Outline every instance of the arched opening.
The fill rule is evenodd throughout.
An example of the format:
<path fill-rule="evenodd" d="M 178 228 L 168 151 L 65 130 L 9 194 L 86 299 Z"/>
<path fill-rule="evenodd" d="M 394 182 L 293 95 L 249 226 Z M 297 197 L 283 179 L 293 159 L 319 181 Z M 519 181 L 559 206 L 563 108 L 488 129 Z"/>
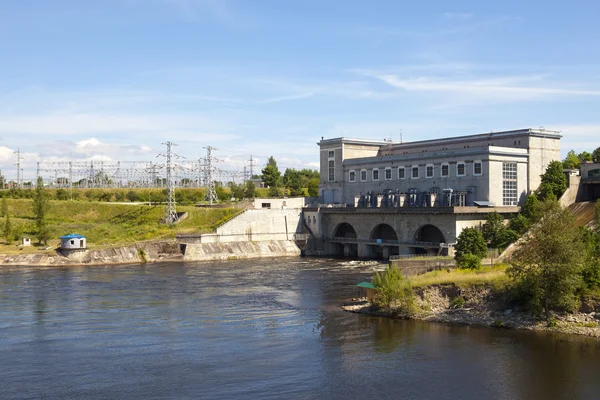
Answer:
<path fill-rule="evenodd" d="M 390 225 L 386 224 L 380 224 L 375 227 L 372 232 L 370 238 L 370 239 L 393 240 L 397 242 L 398 238 L 394 229 Z"/>
<path fill-rule="evenodd" d="M 331 243 L 334 247 L 334 253 L 339 256 L 348 257 L 358 257 L 358 243 L 343 243 L 345 242 L 337 243 Z M 357 239 L 357 234 L 353 226 L 348 223 L 342 223 L 334 230 L 334 238 Z"/>
<path fill-rule="evenodd" d="M 417 230 L 414 240 L 418 242 L 427 242 L 432 244 L 432 246 L 424 247 L 416 247 L 413 251 L 417 254 L 425 254 L 429 253 L 433 254 L 437 254 L 439 249 L 440 248 L 435 246 L 440 243 L 446 243 L 444 236 L 440 229 L 433 225 L 429 224 L 423 226 Z"/>
<path fill-rule="evenodd" d="M 336 229 L 334 235 L 334 237 L 352 238 L 357 238 L 357 235 L 355 229 L 350 224 L 346 223 L 341 223 Z"/>
<path fill-rule="evenodd" d="M 389 243 L 389 241 L 396 242 L 398 241 L 398 237 L 393 227 L 387 224 L 378 224 L 371 233 L 370 239 L 377 241 L 377 244 L 370 245 L 372 254 L 377 258 L 382 259 L 388 259 L 392 255 L 399 255 L 399 245 L 397 244 Z"/>

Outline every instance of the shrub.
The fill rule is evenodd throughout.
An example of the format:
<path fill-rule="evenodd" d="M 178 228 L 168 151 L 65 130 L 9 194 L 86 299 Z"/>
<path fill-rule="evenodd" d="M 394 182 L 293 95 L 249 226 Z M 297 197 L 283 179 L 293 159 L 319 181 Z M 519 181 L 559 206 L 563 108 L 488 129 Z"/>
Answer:
<path fill-rule="evenodd" d="M 473 254 L 467 253 L 468 254 L 463 254 L 457 261 L 459 268 L 464 269 L 468 269 L 473 270 L 481 268 L 481 257 L 478 256 Z"/>
<path fill-rule="evenodd" d="M 64 189 L 57 189 L 55 195 L 57 200 L 68 200 L 69 198 L 67 191 Z"/>
<path fill-rule="evenodd" d="M 139 201 L 139 195 L 136 191 L 132 190 L 131 190 L 127 192 L 126 197 L 130 202 L 135 202 Z"/>
<path fill-rule="evenodd" d="M 404 277 L 400 271 L 394 266 L 388 266 L 385 271 L 375 273 L 372 281 L 377 291 L 374 301 L 376 305 L 390 311 L 393 309 L 406 314 L 410 314 L 414 313 L 415 306 L 414 299 L 414 294 L 411 285 Z"/>
<path fill-rule="evenodd" d="M 466 302 L 466 301 L 463 296 L 459 296 L 452 299 L 449 305 L 449 308 L 456 309 L 462 308 L 465 306 Z"/>
<path fill-rule="evenodd" d="M 512 230 L 518 234 L 518 235 L 522 235 L 528 230 L 530 226 L 530 222 L 529 221 L 523 214 L 519 213 L 514 216 L 509 222 L 508 229 Z"/>

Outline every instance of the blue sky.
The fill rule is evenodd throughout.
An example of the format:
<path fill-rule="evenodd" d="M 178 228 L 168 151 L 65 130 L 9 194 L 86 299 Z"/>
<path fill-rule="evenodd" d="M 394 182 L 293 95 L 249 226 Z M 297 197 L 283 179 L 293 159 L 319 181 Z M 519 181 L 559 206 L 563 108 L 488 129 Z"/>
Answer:
<path fill-rule="evenodd" d="M 0 167 L 7 178 L 16 176 L 14 149 L 20 148 L 25 158 L 25 176 L 35 176 L 35 161 L 82 159 L 115 160 L 154 160 L 167 139 L 179 144 L 176 152 L 193 160 L 203 155 L 207 144 L 216 147 L 221 169 L 242 170 L 251 153 L 261 166 L 273 154 L 282 168 L 318 167 L 318 139 L 340 136 L 399 140 L 401 131 L 404 141 L 540 126 L 563 131 L 562 150 L 591 150 L 600 145 L 600 43 L 600 2 L 516 1 L 490 2 L 441 1 L 211 0 L 0 0 Z"/>

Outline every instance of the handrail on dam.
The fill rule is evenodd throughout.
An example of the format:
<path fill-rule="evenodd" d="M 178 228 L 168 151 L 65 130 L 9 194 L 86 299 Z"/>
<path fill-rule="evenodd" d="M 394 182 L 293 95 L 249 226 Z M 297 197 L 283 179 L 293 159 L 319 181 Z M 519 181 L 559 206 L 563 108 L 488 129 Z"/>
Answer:
<path fill-rule="evenodd" d="M 449 248 L 453 247 L 456 244 L 452 243 L 429 242 L 423 241 L 410 241 L 394 240 L 372 239 L 364 239 L 344 237 L 325 238 L 329 241 L 347 243 L 359 243 L 379 245 L 405 245 L 417 247 Z"/>

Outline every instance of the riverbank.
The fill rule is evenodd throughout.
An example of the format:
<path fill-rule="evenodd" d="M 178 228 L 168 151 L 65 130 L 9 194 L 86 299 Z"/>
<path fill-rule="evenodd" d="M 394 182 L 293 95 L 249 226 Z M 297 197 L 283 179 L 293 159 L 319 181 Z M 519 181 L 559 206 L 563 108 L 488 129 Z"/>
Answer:
<path fill-rule="evenodd" d="M 453 284 L 426 286 L 415 290 L 417 311 L 410 315 L 404 315 L 400 313 L 377 310 L 366 298 L 356 299 L 341 306 L 344 311 L 387 317 L 465 325 L 555 332 L 582 335 L 600 338 L 600 304 L 588 304 L 583 308 L 588 312 L 564 313 L 553 313 L 550 324 L 525 311 L 510 307 L 508 300 L 488 285 L 478 285 L 467 288 L 461 288 Z"/>
<path fill-rule="evenodd" d="M 0 265 L 11 266 L 39 266 L 43 267 L 62 266 L 80 266 L 134 264 L 141 264 L 151 262 L 183 262 L 204 261 L 297 256 L 301 253 L 300 249 L 294 241 L 235 242 L 223 243 L 205 243 L 183 244 L 173 240 L 140 242 L 131 245 L 94 249 L 78 250 L 63 254 L 58 250 L 50 251 L 29 252 L 21 254 L 0 254 Z"/>

